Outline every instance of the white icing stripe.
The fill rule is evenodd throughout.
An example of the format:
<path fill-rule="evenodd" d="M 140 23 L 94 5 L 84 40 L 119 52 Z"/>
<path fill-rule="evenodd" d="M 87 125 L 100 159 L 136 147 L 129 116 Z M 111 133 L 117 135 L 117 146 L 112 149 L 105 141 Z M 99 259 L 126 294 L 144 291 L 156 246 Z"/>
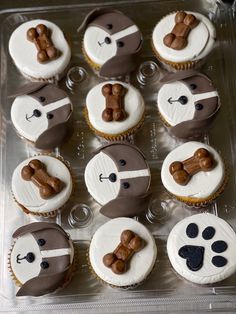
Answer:
<path fill-rule="evenodd" d="M 41 251 L 41 254 L 43 258 L 55 257 L 67 255 L 71 255 L 71 248 L 64 248 L 62 249 L 46 250 Z"/>
<path fill-rule="evenodd" d="M 70 103 L 68 98 L 66 97 L 62 99 L 55 102 L 49 104 L 43 107 L 44 108 L 44 112 L 50 112 L 61 107 L 66 105 Z"/>
<path fill-rule="evenodd" d="M 211 91 L 213 92 L 209 92 L 200 94 L 193 95 L 194 102 L 198 101 L 199 100 L 207 99 L 215 97 L 218 97 L 218 93 L 215 91 Z"/>
<path fill-rule="evenodd" d="M 141 177 L 150 176 L 149 170 L 148 169 L 144 169 L 142 170 L 126 171 L 118 172 L 118 176 L 120 180 L 123 179 L 132 178 Z"/>
<path fill-rule="evenodd" d="M 133 25 L 123 30 L 112 35 L 111 36 L 112 39 L 115 40 L 119 39 L 132 34 L 138 31 L 139 30 L 137 26 L 135 25 Z"/>

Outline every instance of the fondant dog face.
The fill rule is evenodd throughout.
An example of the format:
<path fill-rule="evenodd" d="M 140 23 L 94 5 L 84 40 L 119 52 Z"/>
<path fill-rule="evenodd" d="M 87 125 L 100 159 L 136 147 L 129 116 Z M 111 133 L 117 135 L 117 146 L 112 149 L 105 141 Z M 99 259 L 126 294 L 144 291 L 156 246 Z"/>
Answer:
<path fill-rule="evenodd" d="M 72 112 L 72 106 L 70 100 L 64 91 L 52 84 L 33 83 L 22 88 L 15 96 L 17 96 L 12 105 L 11 113 L 11 117 L 14 125 L 21 135 L 34 143 L 37 148 L 53 148 L 60 144 L 64 139 L 67 128 L 62 126 L 67 124 Z"/>
<path fill-rule="evenodd" d="M 22 286 L 16 295 L 32 295 L 36 296 L 45 294 L 53 291 L 60 286 L 60 280 L 63 280 L 69 267 L 71 266 L 73 258 L 73 247 L 70 243 L 67 234 L 58 225 L 49 223 L 33 223 L 18 229 L 13 236 L 16 240 L 11 255 L 11 267 L 17 279 L 21 282 Z M 44 284 L 41 283 L 41 279 L 44 279 Z"/>
<path fill-rule="evenodd" d="M 147 164 L 142 154 L 132 145 L 125 143 L 112 143 L 101 147 L 96 155 L 89 162 L 85 170 L 85 179 L 88 190 L 93 197 L 103 206 L 101 212 L 105 215 L 112 218 L 116 217 L 125 216 L 131 217 L 146 209 L 148 198 L 149 200 L 149 195 L 146 193 L 149 187 L 150 181 L 150 172 Z"/>
<path fill-rule="evenodd" d="M 133 70 L 134 64 L 132 60 L 133 55 L 137 53 L 140 50 L 142 42 L 142 35 L 137 26 L 133 22 L 132 20 L 127 17 L 122 13 L 118 11 L 107 9 L 96 9 L 89 13 L 79 29 L 86 29 L 85 34 L 84 47 L 89 56 L 91 55 L 93 60 L 97 63 L 102 65 L 100 72 L 100 76 L 113 77 L 126 74 Z"/>
<path fill-rule="evenodd" d="M 220 106 L 219 98 L 218 94 L 211 81 L 205 75 L 190 71 L 184 71 L 180 74 L 168 74 L 163 80 L 164 84 L 159 91 L 158 98 L 158 102 L 162 107 L 162 111 L 166 113 L 170 120 L 166 121 L 172 126 L 169 131 L 178 137 L 186 137 L 181 133 L 185 132 L 187 136 L 201 132 L 201 129 L 206 129 L 217 112 Z"/>

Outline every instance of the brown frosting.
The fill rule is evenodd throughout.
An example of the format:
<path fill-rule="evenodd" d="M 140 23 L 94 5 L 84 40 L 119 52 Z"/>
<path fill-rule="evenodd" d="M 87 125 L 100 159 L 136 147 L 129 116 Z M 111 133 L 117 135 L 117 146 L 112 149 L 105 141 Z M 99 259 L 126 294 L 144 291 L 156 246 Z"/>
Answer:
<path fill-rule="evenodd" d="M 106 107 L 102 113 L 102 119 L 107 122 L 112 121 L 124 121 L 127 115 L 123 107 L 124 107 L 123 98 L 125 94 L 126 90 L 124 86 L 120 84 L 116 83 L 117 84 L 107 84 L 103 85 L 102 89 L 102 93 L 106 100 L 105 105 Z"/>
<path fill-rule="evenodd" d="M 40 63 L 44 63 L 51 60 L 56 59 L 59 55 L 59 53 L 56 47 L 52 43 L 50 30 L 43 24 L 39 24 L 34 28 L 30 28 L 27 32 L 27 39 L 35 44 L 36 48 L 38 52 L 37 55 L 37 59 Z"/>
<path fill-rule="evenodd" d="M 168 47 L 176 50 L 180 50 L 184 49 L 187 45 L 187 39 L 189 34 L 191 30 L 197 26 L 199 22 L 194 15 L 181 11 L 180 11 L 176 13 L 175 18 L 175 25 L 171 32 L 165 36 L 163 40 L 164 44 Z"/>
<path fill-rule="evenodd" d="M 69 253 L 68 255 L 43 258 L 42 259 L 40 266 L 41 266 L 41 270 L 37 277 L 35 277 L 29 280 L 22 285 L 17 294 L 17 296 L 40 296 L 49 293 L 53 292 L 64 284 L 68 275 L 71 270 L 71 265 Z M 39 246 L 40 251 L 49 250 L 54 250 L 66 248 L 70 248 L 69 236 L 60 226 L 54 223 L 40 222 L 36 222 L 21 227 L 15 231 L 12 238 L 17 238 L 22 236 L 30 232 Z M 42 267 L 41 264 L 45 263 L 47 267 Z"/>
<path fill-rule="evenodd" d="M 142 45 L 142 35 L 139 30 L 134 33 L 119 39 L 118 41 L 122 42 L 122 45 L 117 45 L 116 55 L 103 64 L 99 72 L 100 76 L 111 78 L 125 75 L 133 71 L 137 66 L 137 54 L 140 50 Z M 111 35 L 119 32 L 135 24 L 131 19 L 119 11 L 106 8 L 96 8 L 87 15 L 81 25 L 78 29 L 78 33 L 79 32 L 89 26 L 95 26 L 104 30 Z"/>
<path fill-rule="evenodd" d="M 55 177 L 52 177 L 47 173 L 45 164 L 40 161 L 41 160 L 34 159 L 30 161 L 28 165 L 24 166 L 21 171 L 21 175 L 24 180 L 33 182 L 39 189 L 40 196 L 44 199 L 48 199 L 57 194 L 62 190 L 62 184 L 61 180 Z"/>
<path fill-rule="evenodd" d="M 139 251 L 143 248 L 144 244 L 144 240 L 132 231 L 130 230 L 125 230 L 121 233 L 120 242 L 114 251 L 111 253 L 106 254 L 103 258 L 103 262 L 105 266 L 111 268 L 114 273 L 117 274 L 122 274 L 126 272 L 127 270 L 127 264 L 134 254 L 134 253 Z"/>
<path fill-rule="evenodd" d="M 197 150 L 196 150 L 193 156 L 181 162 L 180 161 L 176 161 L 170 164 L 169 170 L 175 181 L 177 183 L 180 185 L 187 185 L 190 180 L 192 176 L 201 171 L 210 171 L 216 166 L 215 161 L 212 155 L 207 149 L 201 148 Z"/>

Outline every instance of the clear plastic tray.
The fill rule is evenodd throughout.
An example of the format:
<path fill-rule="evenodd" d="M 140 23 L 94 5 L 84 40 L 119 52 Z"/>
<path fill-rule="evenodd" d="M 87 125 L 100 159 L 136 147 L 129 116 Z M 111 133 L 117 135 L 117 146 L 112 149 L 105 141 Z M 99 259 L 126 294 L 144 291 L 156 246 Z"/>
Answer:
<path fill-rule="evenodd" d="M 87 127 L 82 114 L 86 93 L 101 79 L 97 78 L 84 61 L 81 51 L 81 38 L 76 31 L 83 18 L 97 4 L 87 4 L 69 6 L 33 8 L 4 14 L 5 18 L 1 26 L 1 73 L 0 123 L 1 127 L 0 150 L 0 252 L 0 311 L 32 311 L 42 310 L 46 314 L 49 310 L 70 309 L 87 310 L 91 313 L 158 312 L 192 312 L 196 309 L 204 311 L 214 309 L 222 313 L 224 309 L 230 311 L 236 306 L 235 298 L 236 290 L 236 274 L 221 283 L 206 287 L 194 285 L 178 277 L 171 268 L 166 252 L 166 241 L 169 232 L 176 222 L 200 211 L 183 205 L 171 199 L 165 191 L 160 181 L 160 171 L 163 159 L 170 150 L 181 143 L 170 137 L 159 120 L 156 111 L 156 100 L 159 84 L 140 85 L 135 73 L 126 79 L 140 89 L 146 101 L 147 114 L 144 125 L 132 140 L 144 152 L 151 167 L 153 199 L 152 210 L 156 215 L 144 215 L 138 219 L 148 227 L 155 237 L 158 249 L 158 257 L 154 268 L 148 279 L 134 290 L 117 290 L 101 283 L 93 277 L 87 264 L 86 255 L 91 237 L 97 228 L 108 219 L 99 214 L 99 206 L 87 193 L 83 178 L 84 168 L 95 148 L 99 146 L 100 142 Z M 15 286 L 10 277 L 7 267 L 7 260 L 13 231 L 20 226 L 35 220 L 30 216 L 25 215 L 17 207 L 12 198 L 10 186 L 12 172 L 19 162 L 37 153 L 34 149 L 19 138 L 14 131 L 10 118 L 10 111 L 12 100 L 10 96 L 19 85 L 28 82 L 17 70 L 8 54 L 8 40 L 13 30 L 25 20 L 43 18 L 57 23 L 64 31 L 72 47 L 72 55 L 71 66 L 78 65 L 87 71 L 87 79 L 71 92 L 67 87 L 65 79 L 59 85 L 69 92 L 74 105 L 75 131 L 70 141 L 61 150 L 56 150 L 54 154 L 60 154 L 70 162 L 75 178 L 76 187 L 74 195 L 64 211 L 53 220 L 60 224 L 71 236 L 79 250 L 79 267 L 71 283 L 57 294 L 35 298 L 31 297 L 15 298 Z M 144 48 L 142 54 L 142 61 L 155 60 L 150 45 L 151 32 L 157 22 L 163 15 L 180 9 L 198 11 L 209 17 L 216 24 L 218 41 L 215 49 L 201 70 L 212 78 L 221 96 L 222 107 L 211 131 L 204 139 L 220 151 L 227 161 L 230 171 L 230 180 L 225 192 L 210 206 L 202 210 L 211 212 L 225 219 L 236 229 L 236 197 L 235 193 L 236 155 L 236 127 L 235 123 L 236 113 L 236 84 L 235 75 L 236 71 L 235 52 L 236 42 L 235 23 L 232 12 L 221 1 L 207 0 L 164 0 L 162 1 L 125 1 L 105 2 L 104 6 L 108 5 L 121 10 L 136 21 L 144 35 Z M 78 203 L 86 203 L 93 210 L 93 219 L 87 227 L 78 229 L 71 228 L 68 222 L 68 215 L 72 207 Z"/>

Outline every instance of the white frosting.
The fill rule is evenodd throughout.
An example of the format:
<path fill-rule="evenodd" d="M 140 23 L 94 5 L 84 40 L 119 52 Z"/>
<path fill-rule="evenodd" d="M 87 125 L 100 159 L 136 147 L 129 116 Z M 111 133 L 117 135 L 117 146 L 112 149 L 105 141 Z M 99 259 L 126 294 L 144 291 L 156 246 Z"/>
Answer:
<path fill-rule="evenodd" d="M 175 271 L 188 280 L 198 284 L 211 284 L 222 280 L 233 274 L 236 270 L 236 234 L 229 224 L 222 219 L 212 214 L 206 213 L 202 213 L 185 218 L 175 225 L 169 235 L 167 243 L 167 250 L 170 261 Z M 204 247 L 204 256 L 202 268 L 196 271 L 190 270 L 186 265 L 186 259 L 180 257 L 178 253 L 180 248 L 185 245 L 200 246 Z M 216 241 L 225 241 L 229 247 L 224 252 L 220 253 L 215 253 L 210 246 Z M 186 234 L 186 228 L 191 223 L 197 224 L 199 230 L 197 238 L 189 238 Z M 203 230 L 208 226 L 212 226 L 216 231 L 214 236 L 212 239 L 208 240 L 203 239 L 202 234 Z M 217 267 L 213 265 L 211 261 L 214 256 L 221 256 L 227 259 L 227 264 L 222 267 Z"/>
<path fill-rule="evenodd" d="M 131 85 L 122 82 L 116 81 L 107 81 L 97 85 L 89 91 L 86 100 L 86 108 L 87 106 L 89 120 L 95 129 L 101 132 L 112 135 L 117 134 L 124 132 L 137 125 L 140 121 L 144 113 L 145 107 L 143 98 L 139 91 Z M 127 113 L 127 117 L 122 121 L 113 121 L 107 122 L 102 119 L 102 113 L 105 108 L 105 103 L 106 99 L 102 94 L 102 89 L 103 85 L 108 84 L 114 84 L 118 83 L 122 85 L 126 88 L 126 93 L 124 97 L 124 108 Z"/>
<path fill-rule="evenodd" d="M 85 181 L 88 191 L 92 196 L 99 204 L 103 205 L 114 199 L 118 196 L 120 189 L 121 184 L 120 181 L 122 179 L 128 179 L 140 177 L 150 176 L 150 169 L 145 169 L 137 171 L 121 171 L 119 172 L 114 161 L 110 157 L 104 153 L 100 152 L 93 157 L 86 166 L 84 175 Z M 108 177 L 113 172 L 116 176 L 116 181 L 112 182 L 107 179 L 100 179 L 104 177 Z"/>
<path fill-rule="evenodd" d="M 44 106 L 36 99 L 28 95 L 23 95 L 15 98 L 11 108 L 11 119 L 14 126 L 20 135 L 29 140 L 33 142 L 37 140 L 40 135 L 48 129 L 48 124 L 47 113 L 48 113 L 54 110 L 70 103 L 70 98 L 66 97 L 60 100 Z M 35 108 L 41 112 L 41 117 L 31 117 Z"/>
<path fill-rule="evenodd" d="M 135 25 L 133 25 L 123 30 L 113 34 L 112 35 L 103 29 L 96 26 L 88 26 L 85 32 L 84 37 L 84 48 L 88 56 L 92 61 L 101 66 L 107 61 L 116 55 L 117 49 L 117 40 L 129 35 L 138 31 L 138 27 Z M 109 37 L 111 41 L 108 45 L 104 41 L 106 37 Z"/>
<path fill-rule="evenodd" d="M 51 22 L 44 20 L 39 19 L 25 22 L 17 28 L 12 34 L 9 41 L 9 51 L 11 56 L 19 70 L 31 77 L 38 78 L 43 78 L 45 79 L 50 78 L 62 73 L 70 62 L 71 55 L 71 51 L 69 46 L 65 38 L 63 33 L 58 26 Z M 35 27 L 39 24 L 44 24 L 50 29 L 51 33 L 51 39 L 54 45 L 60 52 L 60 56 L 56 59 L 42 64 L 37 61 L 37 50 L 34 44 L 27 39 L 27 30 L 32 27 Z"/>
<path fill-rule="evenodd" d="M 176 81 L 171 83 L 165 84 L 161 87 L 158 93 L 157 103 L 159 111 L 165 120 L 172 126 L 174 126 L 184 121 L 193 120 L 195 113 L 195 102 L 201 100 L 210 98 L 218 96 L 218 93 L 215 91 L 205 93 L 197 94 L 192 94 L 190 90 L 187 85 L 180 81 Z M 184 106 L 179 102 L 174 102 L 172 101 L 177 100 L 182 96 L 186 96 L 188 101 Z"/>
<path fill-rule="evenodd" d="M 74 250 L 73 245 L 71 240 L 69 240 L 70 248 L 57 249 L 51 250 L 40 250 L 39 246 L 36 241 L 32 234 L 28 233 L 17 239 L 13 247 L 11 254 L 10 261 L 12 270 L 15 276 L 20 282 L 22 284 L 31 279 L 38 276 L 41 270 L 40 264 L 43 258 L 57 257 L 66 255 L 70 255 L 70 261 L 72 264 L 74 254 Z M 27 262 L 25 258 L 19 261 L 21 263 L 17 263 L 17 256 L 20 254 L 19 258 L 22 258 L 30 252 L 34 254 L 35 260 L 31 263 Z"/>
<path fill-rule="evenodd" d="M 95 233 L 91 241 L 89 252 L 89 257 L 91 265 L 96 274 L 103 280 L 109 284 L 117 286 L 126 286 L 138 284 L 144 280 L 152 270 L 156 259 L 157 251 L 155 240 L 145 226 L 134 220 L 129 218 L 117 218 L 109 221 L 99 228 Z M 144 239 L 146 244 L 143 249 L 133 255 L 129 263 L 128 271 L 120 275 L 113 273 L 111 269 L 106 267 L 103 263 L 103 256 L 108 253 L 113 252 L 120 242 L 120 236 L 122 232 L 127 229 L 131 230 Z"/>
<path fill-rule="evenodd" d="M 177 196 L 188 197 L 192 198 L 203 199 L 207 198 L 216 192 L 221 186 L 225 176 L 225 169 L 224 164 L 219 154 L 211 147 L 205 144 L 199 142 L 195 142 L 191 141 L 179 146 L 170 152 L 165 159 L 162 166 L 161 172 L 161 176 L 162 182 L 166 189 L 171 193 Z M 183 186 L 175 182 L 169 170 L 170 164 L 175 161 L 183 161 L 193 156 L 194 152 L 200 148 L 204 148 L 208 150 L 213 156 L 216 162 L 216 166 L 212 170 L 207 172 L 201 171 L 191 177 L 191 178 L 187 185 Z"/>
<path fill-rule="evenodd" d="M 195 12 L 185 11 L 187 13 L 193 14 L 200 22 L 195 28 L 191 30 L 187 38 L 188 42 L 187 46 L 183 49 L 179 50 L 175 50 L 166 46 L 163 42 L 163 38 L 169 33 L 171 32 L 175 24 L 174 20 L 176 13 L 172 13 L 164 17 L 155 27 L 152 35 L 152 39 L 154 46 L 156 50 L 164 59 L 174 62 L 182 62 L 198 60 L 204 58 L 212 49 L 214 45 L 216 35 L 214 27 L 210 20 L 203 15 Z"/>
<path fill-rule="evenodd" d="M 72 191 L 72 180 L 70 172 L 66 165 L 58 159 L 50 156 L 38 155 L 25 160 L 18 165 L 14 171 L 12 178 L 12 190 L 15 198 L 18 203 L 22 205 L 27 209 L 32 212 L 39 213 L 46 213 L 60 208 L 66 203 L 70 196 Z M 47 171 L 50 176 L 58 177 L 63 183 L 63 188 L 61 192 L 46 200 L 41 198 L 40 196 L 38 187 L 34 185 L 31 181 L 26 181 L 22 179 L 21 175 L 21 171 L 23 167 L 29 163 L 31 159 L 37 159 L 43 162 L 46 166 Z"/>

